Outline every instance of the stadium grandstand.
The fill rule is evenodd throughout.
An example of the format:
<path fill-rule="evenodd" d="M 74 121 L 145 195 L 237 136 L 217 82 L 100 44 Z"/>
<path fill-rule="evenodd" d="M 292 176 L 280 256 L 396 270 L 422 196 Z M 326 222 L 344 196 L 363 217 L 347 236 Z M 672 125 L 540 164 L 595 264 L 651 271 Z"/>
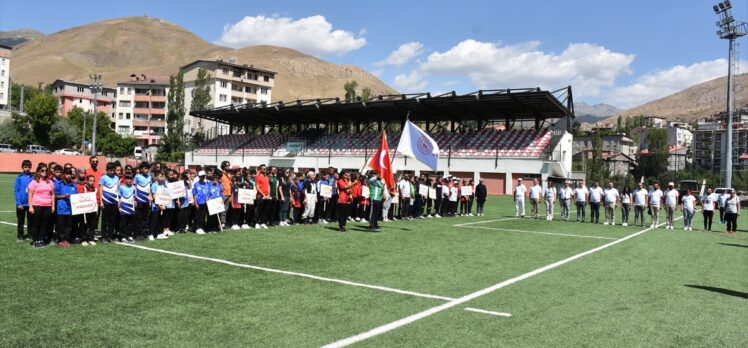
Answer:
<path fill-rule="evenodd" d="M 395 155 L 393 166 L 397 171 L 396 177 L 401 173 L 448 175 L 477 180 L 483 178 L 490 194 L 512 193 L 513 182 L 518 178 L 567 178 L 571 177 L 572 137 L 570 130 L 574 116 L 571 86 L 554 91 L 546 91 L 538 88 L 522 89 L 484 90 L 462 95 L 453 92 L 434 96 L 428 93 L 377 96 L 370 99 L 343 100 L 335 98 L 300 100 L 289 103 L 282 102 L 234 105 L 189 113 L 194 116 L 229 125 L 229 134 L 220 135 L 185 155 L 186 164 L 191 167 L 214 166 L 221 161 L 228 160 L 235 165 L 254 167 L 261 164 L 292 168 L 296 171 L 334 167 L 346 170 L 361 170 L 378 147 L 380 131 L 386 130 L 390 148 L 394 151 L 399 141 L 401 128 L 408 118 L 431 135 L 440 147 L 439 172 L 434 173 L 422 163 Z"/>

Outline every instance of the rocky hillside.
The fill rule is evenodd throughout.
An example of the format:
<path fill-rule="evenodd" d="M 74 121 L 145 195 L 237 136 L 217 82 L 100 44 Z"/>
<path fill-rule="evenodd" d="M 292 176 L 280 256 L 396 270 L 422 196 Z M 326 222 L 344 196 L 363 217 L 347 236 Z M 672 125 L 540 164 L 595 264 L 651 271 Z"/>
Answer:
<path fill-rule="evenodd" d="M 32 29 L 18 29 L 20 30 L 6 31 L 0 31 L 0 44 L 8 46 L 13 47 L 20 45 L 24 43 L 38 38 L 44 36 L 44 34 L 36 30 Z"/>

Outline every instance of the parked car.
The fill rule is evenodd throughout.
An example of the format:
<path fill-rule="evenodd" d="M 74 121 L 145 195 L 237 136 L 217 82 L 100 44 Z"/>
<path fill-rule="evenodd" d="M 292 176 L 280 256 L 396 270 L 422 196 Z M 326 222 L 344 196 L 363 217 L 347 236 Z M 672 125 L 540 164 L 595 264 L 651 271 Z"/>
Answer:
<path fill-rule="evenodd" d="M 9 144 L 0 144 L 0 152 L 17 152 L 18 150 L 14 148 Z"/>
<path fill-rule="evenodd" d="M 38 145 L 28 145 L 25 151 L 25 152 L 30 153 L 34 153 L 49 154 L 51 153 L 46 147 Z"/>
<path fill-rule="evenodd" d="M 60 149 L 55 151 L 54 153 L 56 154 L 69 155 L 80 155 L 80 154 L 77 150 L 73 149 L 65 148 L 64 149 Z"/>
<path fill-rule="evenodd" d="M 142 147 L 138 146 L 134 148 L 133 157 L 136 159 L 142 159 L 143 153 Z"/>

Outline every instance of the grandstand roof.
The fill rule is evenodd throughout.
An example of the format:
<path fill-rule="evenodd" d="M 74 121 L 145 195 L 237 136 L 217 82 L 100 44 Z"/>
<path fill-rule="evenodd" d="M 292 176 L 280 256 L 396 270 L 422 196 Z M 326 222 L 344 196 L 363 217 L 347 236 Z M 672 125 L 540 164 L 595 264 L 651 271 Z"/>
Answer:
<path fill-rule="evenodd" d="M 335 122 L 346 123 L 358 121 L 364 122 L 387 121 L 404 121 L 407 117 L 412 121 L 432 121 L 503 120 L 507 118 L 518 120 L 550 119 L 574 116 L 571 86 L 555 91 L 543 91 L 538 88 L 526 89 L 483 90 L 459 96 L 454 92 L 433 96 L 429 93 L 384 95 L 365 100 L 341 100 L 337 98 L 311 99 L 290 102 L 262 103 L 225 106 L 209 110 L 190 112 L 190 115 L 229 124 L 238 125 L 309 124 Z"/>

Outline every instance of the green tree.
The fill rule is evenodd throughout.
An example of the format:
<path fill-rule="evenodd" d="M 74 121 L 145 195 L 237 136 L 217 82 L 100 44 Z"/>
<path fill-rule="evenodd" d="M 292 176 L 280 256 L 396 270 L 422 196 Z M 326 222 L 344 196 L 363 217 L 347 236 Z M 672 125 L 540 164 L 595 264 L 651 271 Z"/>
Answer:
<path fill-rule="evenodd" d="M 69 118 L 57 118 L 56 122 L 52 126 L 49 132 L 49 143 L 52 148 L 69 148 L 76 147 L 76 145 L 80 143 L 82 128 L 77 127 Z"/>
<path fill-rule="evenodd" d="M 361 99 L 363 100 L 367 100 L 375 96 L 371 88 L 369 87 L 364 87 L 361 91 Z"/>
<path fill-rule="evenodd" d="M 78 147 L 84 139 L 90 142 L 92 139 L 93 114 L 77 107 L 75 107 L 68 112 L 67 119 L 73 126 L 80 130 L 79 135 L 75 140 L 73 147 Z M 106 113 L 100 111 L 97 117 L 97 147 L 108 134 L 117 134 L 109 127 L 110 120 Z"/>
<path fill-rule="evenodd" d="M 32 135 L 30 124 L 29 117 L 14 112 L 11 119 L 0 124 L 0 142 L 9 144 L 18 149 L 23 149 L 34 142 L 34 139 Z"/>
<path fill-rule="evenodd" d="M 197 78 L 195 82 L 195 86 L 191 93 L 192 95 L 192 99 L 190 109 L 192 111 L 200 111 L 208 109 L 211 101 L 210 90 L 210 81 L 211 77 L 207 70 L 199 67 L 197 74 Z"/>
<path fill-rule="evenodd" d="M 646 153 L 638 155 L 638 168 L 635 172 L 636 177 L 651 177 L 659 180 L 665 177 L 667 173 L 668 167 L 669 148 L 668 143 L 668 135 L 666 129 L 661 129 L 649 128 L 645 138 Z"/>
<path fill-rule="evenodd" d="M 41 93 L 34 96 L 28 103 L 25 108 L 30 120 L 31 130 L 35 141 L 42 145 L 50 145 L 49 133 L 56 120 L 58 112 L 58 99 L 51 94 L 47 93 Z"/>
<path fill-rule="evenodd" d="M 167 116 L 167 133 L 160 139 L 157 159 L 163 161 L 178 162 L 182 162 L 184 158 L 183 146 L 185 145 L 184 128 L 184 94 L 183 71 L 180 70 L 176 76 L 172 75 L 170 78 L 170 88 L 167 98 L 168 107 Z"/>
<path fill-rule="evenodd" d="M 356 98 L 356 89 L 358 86 L 358 82 L 354 80 L 352 81 L 346 82 L 344 85 L 345 95 L 345 99 L 348 100 L 352 100 Z"/>
<path fill-rule="evenodd" d="M 590 160 L 585 159 L 587 162 L 587 168 L 588 180 L 595 181 L 604 182 L 610 175 L 607 165 L 603 158 L 602 153 L 603 144 L 601 131 L 596 131 L 593 140 L 593 146 L 592 159 Z"/>
<path fill-rule="evenodd" d="M 11 91 L 11 108 L 15 110 L 19 110 L 20 106 L 21 93 L 21 89 L 23 89 L 24 104 L 26 105 L 31 99 L 38 94 L 44 93 L 45 90 L 23 84 L 12 84 Z"/>
<path fill-rule="evenodd" d="M 121 157 L 123 157 L 131 154 L 134 148 L 137 144 L 137 140 L 131 136 L 123 137 L 113 132 L 110 132 L 100 137 L 99 142 L 101 145 L 97 150 L 107 155 Z"/>

